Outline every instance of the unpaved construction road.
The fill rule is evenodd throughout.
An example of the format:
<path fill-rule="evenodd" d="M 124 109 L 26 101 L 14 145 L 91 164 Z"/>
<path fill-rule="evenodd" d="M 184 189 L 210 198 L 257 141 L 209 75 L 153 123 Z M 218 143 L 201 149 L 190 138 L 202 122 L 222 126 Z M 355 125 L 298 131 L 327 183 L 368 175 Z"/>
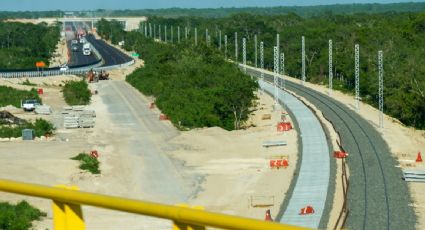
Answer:
<path fill-rule="evenodd" d="M 123 158 L 131 159 L 131 155 L 141 157 L 142 161 L 135 161 L 131 162 L 133 172 L 131 180 L 135 183 L 134 185 L 136 190 L 140 189 L 143 195 L 143 199 L 165 203 L 173 204 L 187 201 L 187 196 L 190 192 L 187 187 L 175 164 L 170 159 L 164 155 L 163 151 L 166 150 L 161 144 L 178 135 L 178 131 L 171 126 L 169 122 L 159 121 L 159 114 L 153 113 L 148 106 L 150 102 L 146 99 L 137 91 L 124 81 L 110 81 L 97 83 L 101 99 L 106 106 L 111 122 L 110 128 L 120 134 L 116 150 L 121 154 L 129 154 Z"/>

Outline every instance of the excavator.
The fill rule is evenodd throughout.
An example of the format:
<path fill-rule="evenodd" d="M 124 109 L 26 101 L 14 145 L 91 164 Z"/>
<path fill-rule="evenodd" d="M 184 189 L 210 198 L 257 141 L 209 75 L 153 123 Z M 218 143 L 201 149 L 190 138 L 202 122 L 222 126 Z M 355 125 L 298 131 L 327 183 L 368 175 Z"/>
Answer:
<path fill-rule="evenodd" d="M 93 69 L 91 69 L 87 74 L 87 81 L 90 83 L 94 82 L 98 82 L 100 80 L 109 80 L 109 73 L 105 72 L 107 71 L 102 70 L 99 72 L 93 71 Z"/>

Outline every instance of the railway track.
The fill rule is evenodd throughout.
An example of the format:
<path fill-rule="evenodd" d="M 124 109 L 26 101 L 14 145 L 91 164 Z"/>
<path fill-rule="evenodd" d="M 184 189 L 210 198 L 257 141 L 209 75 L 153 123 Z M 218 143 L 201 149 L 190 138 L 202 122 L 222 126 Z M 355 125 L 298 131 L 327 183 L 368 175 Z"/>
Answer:
<path fill-rule="evenodd" d="M 298 84 L 286 80 L 286 88 L 302 96 L 315 105 L 318 109 L 322 111 L 323 115 L 333 123 L 337 130 L 341 135 L 343 147 L 351 154 L 347 160 L 350 171 L 350 188 L 348 192 L 348 205 L 349 213 L 345 227 L 352 229 L 414 229 L 416 217 L 412 208 L 408 206 L 411 201 L 407 185 L 401 180 L 402 174 L 400 169 L 395 167 L 397 163 L 391 154 L 386 143 L 372 125 L 346 106 L 328 96 L 312 90 Z M 257 70 L 248 69 L 248 73 L 258 77 L 260 74 Z M 264 74 L 264 80 L 273 82 L 273 76 L 269 74 Z"/>

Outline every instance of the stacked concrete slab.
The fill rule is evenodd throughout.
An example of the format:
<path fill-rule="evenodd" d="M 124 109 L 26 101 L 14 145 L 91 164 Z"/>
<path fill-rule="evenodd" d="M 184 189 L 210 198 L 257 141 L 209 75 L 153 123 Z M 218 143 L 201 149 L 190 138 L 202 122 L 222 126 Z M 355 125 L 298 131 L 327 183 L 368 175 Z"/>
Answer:
<path fill-rule="evenodd" d="M 52 110 L 50 106 L 48 105 L 36 105 L 35 108 L 35 113 L 40 114 L 50 115 L 52 112 Z"/>
<path fill-rule="evenodd" d="M 67 106 L 69 107 L 64 107 L 62 113 L 64 116 L 64 128 L 91 128 L 95 126 L 95 122 L 94 117 L 96 117 L 96 114 L 94 110 L 90 110 L 88 109 L 84 106 L 71 106 L 73 107 Z"/>

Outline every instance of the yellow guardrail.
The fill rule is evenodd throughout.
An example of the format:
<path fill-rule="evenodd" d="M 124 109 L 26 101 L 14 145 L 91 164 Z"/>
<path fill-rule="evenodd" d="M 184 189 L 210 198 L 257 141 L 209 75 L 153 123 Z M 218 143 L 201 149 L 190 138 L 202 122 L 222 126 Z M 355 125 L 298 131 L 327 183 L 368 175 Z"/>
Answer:
<path fill-rule="evenodd" d="M 78 191 L 78 188 L 74 186 L 66 187 L 68 186 L 51 187 L 33 184 L 17 182 L 9 180 L 0 179 L 0 191 L 45 198 L 53 200 L 54 225 L 56 230 L 77 230 L 84 229 L 84 221 L 80 205 L 87 205 L 145 215 L 172 220 L 174 223 L 173 229 L 179 230 L 188 229 L 205 229 L 204 226 L 208 226 L 226 229 L 245 230 L 252 230 L 257 229 L 272 230 L 285 229 L 289 230 L 304 229 L 304 228 L 270 222 L 205 211 L 194 208 L 167 205 L 156 203 L 123 198 Z"/>

